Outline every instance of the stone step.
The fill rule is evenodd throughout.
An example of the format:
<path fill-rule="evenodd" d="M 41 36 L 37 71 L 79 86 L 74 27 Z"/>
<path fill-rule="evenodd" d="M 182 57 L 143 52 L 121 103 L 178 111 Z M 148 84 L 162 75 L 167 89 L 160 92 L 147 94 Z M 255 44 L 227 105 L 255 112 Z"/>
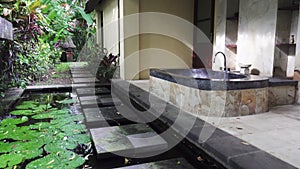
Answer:
<path fill-rule="evenodd" d="M 90 77 L 88 78 L 92 77 L 96 77 L 90 73 L 80 74 L 79 74 L 75 73 L 77 74 L 73 73 L 72 76 L 74 78 L 85 78 Z"/>
<path fill-rule="evenodd" d="M 96 87 L 94 88 L 103 87 L 110 87 L 111 85 L 111 83 L 80 83 L 76 84 L 72 84 L 71 86 L 73 89 L 82 88 L 91 88 Z"/>
<path fill-rule="evenodd" d="M 168 149 L 168 144 L 163 138 L 156 134 L 156 132 L 145 124 L 132 124 L 130 125 L 119 126 L 91 129 L 90 130 L 91 136 L 95 146 L 98 158 L 108 158 L 113 156 L 134 157 L 139 157 L 142 155 L 146 155 Z"/>
<path fill-rule="evenodd" d="M 134 122 L 138 120 L 138 118 L 136 114 L 132 111 L 127 111 L 128 108 L 124 108 L 124 106 L 120 106 L 122 107 L 116 107 L 88 108 L 84 108 L 83 111 L 85 118 L 85 124 L 89 129 L 91 128 L 95 128 L 113 126 L 129 124 L 133 124 Z"/>
<path fill-rule="evenodd" d="M 114 106 L 118 106 L 122 105 L 122 104 L 121 100 L 115 97 L 113 97 L 110 95 L 104 95 L 102 96 L 85 96 L 79 97 L 80 102 L 82 107 L 85 108 L 99 107 Z"/>
<path fill-rule="evenodd" d="M 74 74 L 91 74 L 91 72 L 86 70 L 85 70 L 71 69 L 71 73 Z"/>
<path fill-rule="evenodd" d="M 108 88 L 104 87 L 96 87 L 98 88 L 92 87 L 94 88 L 84 88 L 76 89 L 77 95 L 80 96 L 98 95 L 105 95 L 110 94 L 110 90 Z"/>
<path fill-rule="evenodd" d="M 141 164 L 131 166 L 116 168 L 114 169 L 194 169 L 194 167 L 183 158 L 175 158 L 177 159 L 172 159 L 160 161 L 152 162 Z"/>
<path fill-rule="evenodd" d="M 85 78 L 73 78 L 73 82 L 76 83 L 96 83 L 100 82 L 97 78 L 93 77 L 89 77 Z"/>

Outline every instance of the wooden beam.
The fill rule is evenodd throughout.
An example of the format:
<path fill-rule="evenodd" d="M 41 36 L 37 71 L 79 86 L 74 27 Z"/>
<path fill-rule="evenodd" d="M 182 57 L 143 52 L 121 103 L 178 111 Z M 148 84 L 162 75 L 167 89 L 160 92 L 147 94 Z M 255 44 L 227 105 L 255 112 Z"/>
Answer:
<path fill-rule="evenodd" d="M 13 39 L 13 28 L 12 23 L 11 23 L 3 18 L 0 17 L 0 39 L 14 40 Z"/>

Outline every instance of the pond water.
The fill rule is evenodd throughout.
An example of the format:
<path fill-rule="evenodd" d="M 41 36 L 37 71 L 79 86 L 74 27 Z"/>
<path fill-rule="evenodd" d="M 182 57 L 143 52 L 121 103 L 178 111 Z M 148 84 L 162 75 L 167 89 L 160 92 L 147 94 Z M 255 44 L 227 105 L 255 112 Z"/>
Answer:
<path fill-rule="evenodd" d="M 92 151 L 90 138 L 84 124 L 82 124 L 83 119 L 83 115 L 76 111 L 76 106 L 68 93 L 60 93 L 58 94 L 38 94 L 24 95 L 14 109 L 0 118 L 0 168 L 27 168 L 25 169 L 42 168 L 85 168 L 82 166 L 88 166 L 88 162 L 87 158 Z"/>

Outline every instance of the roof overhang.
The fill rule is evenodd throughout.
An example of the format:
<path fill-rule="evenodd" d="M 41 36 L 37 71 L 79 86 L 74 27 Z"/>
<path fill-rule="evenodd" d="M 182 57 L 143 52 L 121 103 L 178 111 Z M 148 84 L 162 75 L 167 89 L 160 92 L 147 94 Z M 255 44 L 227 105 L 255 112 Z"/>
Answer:
<path fill-rule="evenodd" d="M 86 3 L 85 12 L 88 13 L 89 13 L 96 9 L 96 7 L 103 1 L 101 0 L 90 0 Z"/>

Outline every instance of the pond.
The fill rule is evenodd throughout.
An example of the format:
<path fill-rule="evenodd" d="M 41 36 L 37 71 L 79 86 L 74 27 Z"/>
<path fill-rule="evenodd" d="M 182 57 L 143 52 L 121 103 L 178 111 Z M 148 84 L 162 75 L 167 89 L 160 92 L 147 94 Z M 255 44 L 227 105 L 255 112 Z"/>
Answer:
<path fill-rule="evenodd" d="M 92 149 L 90 138 L 84 124 L 82 124 L 83 119 L 83 115 L 76 111 L 76 106 L 68 93 L 60 93 L 58 94 L 38 94 L 24 95 L 15 108 L 15 109 L 6 114 L 0 118 L 0 168 L 24 168 L 28 169 L 55 168 L 59 169 L 66 168 L 83 168 L 83 166 L 88 166 L 88 157 L 91 153 Z"/>

